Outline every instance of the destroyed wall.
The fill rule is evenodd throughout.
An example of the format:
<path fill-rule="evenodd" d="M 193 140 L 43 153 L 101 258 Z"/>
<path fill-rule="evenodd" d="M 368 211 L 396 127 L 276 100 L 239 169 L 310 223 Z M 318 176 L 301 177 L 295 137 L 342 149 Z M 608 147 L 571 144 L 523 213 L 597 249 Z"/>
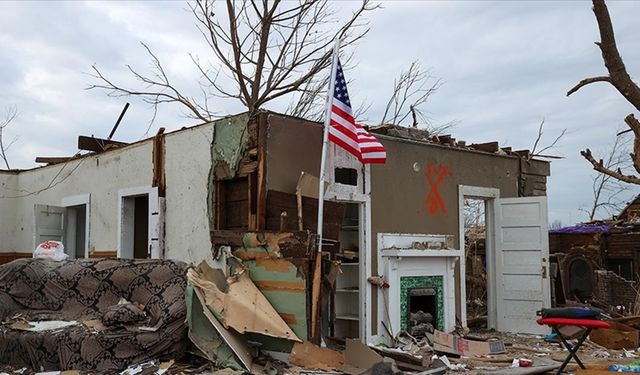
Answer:
<path fill-rule="evenodd" d="M 460 148 L 421 143 L 415 141 L 379 136 L 387 152 L 387 167 L 371 167 L 372 228 L 373 238 L 377 238 L 377 233 L 419 233 L 453 235 L 456 248 L 460 248 L 458 233 L 459 229 L 458 185 L 496 188 L 500 190 L 500 197 L 504 198 L 521 196 L 521 158 L 467 150 Z M 532 160 L 528 163 L 535 165 L 538 172 L 547 176 L 550 174 L 549 163 Z M 528 191 L 533 195 L 544 195 L 544 186 Z M 372 272 L 377 274 L 377 256 L 372 257 Z M 377 242 L 373 241 L 373 254 L 377 254 Z M 373 293 L 373 305 L 377 304 L 377 294 Z M 372 319 L 377 320 L 377 312 L 374 308 Z M 403 181 L 401 183 L 380 183 L 385 182 Z"/>
<path fill-rule="evenodd" d="M 100 153 L 73 159 L 67 162 L 18 172 L 0 172 L 0 252 L 9 253 L 16 252 L 29 254 L 33 251 L 34 231 L 34 204 L 61 206 L 64 198 L 79 195 L 90 194 L 90 218 L 89 247 L 91 253 L 114 254 L 118 245 L 118 223 L 120 216 L 118 209 L 118 191 L 122 189 L 159 186 L 165 191 L 165 258 L 178 259 L 196 263 L 204 259 L 211 259 L 208 218 L 208 202 L 209 174 L 211 163 L 211 144 L 213 137 L 213 123 L 184 129 Z M 154 141 L 157 151 L 154 155 Z"/>
<path fill-rule="evenodd" d="M 428 145 L 406 140 L 385 137 L 381 139 L 387 153 L 387 167 L 372 167 L 371 175 L 372 185 L 372 230 L 374 234 L 380 232 L 403 233 L 425 233 L 453 235 L 455 239 L 455 245 L 458 249 L 458 221 L 459 217 L 458 198 L 458 185 L 498 188 L 502 197 L 518 197 L 519 158 L 492 154 L 466 151 L 456 148 L 437 145 Z M 381 181 L 402 181 L 402 183 L 381 183 Z"/>
<path fill-rule="evenodd" d="M 18 252 L 31 253 L 33 249 L 34 235 L 34 204 L 61 206 L 62 198 L 91 193 L 90 214 L 90 228 L 89 249 L 98 251 L 107 250 L 115 250 L 117 246 L 117 225 L 118 189 L 150 185 L 151 179 L 151 142 L 143 142 L 101 154 L 80 158 L 68 162 L 18 172 L 17 191 L 12 191 L 2 188 L 0 195 L 15 201 L 14 229 L 5 235 L 12 240 L 13 248 L 4 248 L 5 238 L 0 239 L 3 252 Z"/>
<path fill-rule="evenodd" d="M 16 205 L 16 199 L 8 198 L 17 192 L 17 173 L 13 172 L 5 171 L 0 170 L 0 252 L 13 252 L 15 248 L 13 234 L 16 230 L 14 221 Z"/>
<path fill-rule="evenodd" d="M 378 135 L 385 147 L 387 154 L 387 164 L 371 166 L 372 248 L 372 267 L 368 274 L 377 275 L 376 239 L 378 233 L 424 233 L 453 235 L 458 247 L 458 185 L 499 188 L 501 197 L 516 197 L 526 195 L 546 195 L 546 177 L 550 174 L 549 163 L 534 160 L 524 161 L 517 157 L 485 152 L 471 151 L 465 149 Z M 270 113 L 268 118 L 267 177 L 267 189 L 294 193 L 301 171 L 319 174 L 320 163 L 322 128 L 321 124 Z M 376 318 L 377 293 L 373 293 L 373 322 Z"/>
<path fill-rule="evenodd" d="M 322 146 L 323 127 L 319 123 L 281 115 L 270 113 L 267 119 L 268 123 L 267 148 L 267 189 L 294 194 L 301 172 L 306 172 L 319 177 Z"/>
<path fill-rule="evenodd" d="M 633 282 L 625 279 L 615 274 L 614 272 L 605 270 L 594 270 L 595 282 L 594 296 L 597 300 L 605 303 L 612 307 L 619 306 L 623 306 L 627 312 L 631 312 L 634 306 L 638 293 L 634 286 Z"/>
<path fill-rule="evenodd" d="M 209 236 L 208 207 L 209 170 L 211 165 L 211 156 L 210 149 L 213 136 L 213 124 L 188 128 L 176 133 L 170 133 L 165 138 L 166 202 L 165 227 L 165 258 L 178 259 L 196 264 L 205 259 L 211 259 L 211 248 Z"/>

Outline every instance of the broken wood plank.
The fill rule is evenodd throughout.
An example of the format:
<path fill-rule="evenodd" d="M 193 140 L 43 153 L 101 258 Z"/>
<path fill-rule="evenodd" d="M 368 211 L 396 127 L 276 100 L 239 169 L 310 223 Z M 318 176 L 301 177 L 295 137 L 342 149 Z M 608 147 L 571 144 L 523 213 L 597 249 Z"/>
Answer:
<path fill-rule="evenodd" d="M 476 144 L 476 143 L 470 145 L 469 147 L 477 150 L 487 152 L 494 153 L 498 151 L 499 149 L 499 143 L 497 141 L 493 142 L 480 143 Z"/>
<path fill-rule="evenodd" d="M 503 374 L 518 375 L 541 374 L 557 369 L 562 365 L 558 363 L 556 364 L 552 364 L 540 366 L 526 367 L 511 368 L 511 367 L 499 370 L 482 370 L 478 371 L 477 375 L 484 375 Z"/>
<path fill-rule="evenodd" d="M 153 165 L 152 183 L 152 187 L 158 187 L 158 195 L 161 197 L 165 197 L 166 180 L 165 177 L 165 137 L 164 135 L 165 127 L 160 127 L 153 140 L 152 159 Z"/>
<path fill-rule="evenodd" d="M 45 163 L 50 165 L 55 164 L 63 163 L 71 160 L 75 158 L 73 157 L 36 157 L 35 162 L 38 163 Z"/>
<path fill-rule="evenodd" d="M 106 139 L 84 136 L 78 136 L 78 149 L 82 150 L 91 151 L 99 153 L 111 148 L 115 148 L 127 145 L 129 143 L 122 142 Z"/>
<path fill-rule="evenodd" d="M 279 230 L 280 220 L 280 215 L 283 211 L 287 211 L 288 217 L 299 217 L 298 195 L 285 193 L 273 190 L 269 190 L 267 194 L 267 200 L 265 229 L 270 230 Z M 346 208 L 345 203 L 329 201 L 324 201 L 323 234 L 323 238 L 335 240 L 338 240 Z M 303 228 L 316 233 L 317 227 L 317 216 L 318 200 L 302 196 L 302 220 Z M 287 230 L 292 231 L 299 230 L 300 220 L 294 221 L 290 219 Z"/>
<path fill-rule="evenodd" d="M 258 162 L 256 161 L 250 161 L 252 162 L 242 163 L 240 164 L 237 175 L 239 176 L 237 177 L 244 177 L 256 171 L 258 167 Z"/>
<path fill-rule="evenodd" d="M 340 370 L 343 366 L 345 362 L 345 358 L 342 353 L 326 348 L 321 348 L 307 341 L 300 343 L 295 343 L 289 357 L 289 362 L 305 369 L 336 370 Z"/>
<path fill-rule="evenodd" d="M 257 226 L 258 231 L 266 228 L 267 187 L 266 181 L 267 171 L 267 135 L 268 121 L 266 113 L 261 113 L 257 119 L 258 141 L 257 189 L 257 200 L 256 204 Z"/>

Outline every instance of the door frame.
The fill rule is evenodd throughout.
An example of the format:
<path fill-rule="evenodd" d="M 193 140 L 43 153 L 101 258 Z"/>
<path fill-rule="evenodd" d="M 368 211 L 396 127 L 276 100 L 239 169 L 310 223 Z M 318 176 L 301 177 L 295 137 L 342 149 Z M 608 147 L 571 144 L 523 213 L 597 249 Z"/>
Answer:
<path fill-rule="evenodd" d="M 496 294 L 495 245 L 495 237 L 496 233 L 495 220 L 496 200 L 500 198 L 500 190 L 496 188 L 481 187 L 464 185 L 458 185 L 458 206 L 459 210 L 458 217 L 459 226 L 458 231 L 458 244 L 463 253 L 459 264 L 460 276 L 460 287 L 461 301 L 466 301 L 466 255 L 464 229 L 464 200 L 469 198 L 474 199 L 482 199 L 485 203 L 485 247 L 487 283 L 487 328 L 497 328 L 497 298 Z M 460 307 L 460 320 L 463 327 L 467 327 L 467 307 L 465 302 Z"/>
<path fill-rule="evenodd" d="M 125 214 L 125 198 L 134 198 L 140 196 L 147 195 L 149 204 L 148 215 L 148 241 L 147 248 L 151 248 L 150 255 L 150 259 L 157 259 L 161 258 L 158 223 L 160 219 L 159 216 L 159 196 L 157 187 L 144 186 L 142 187 L 136 187 L 121 189 L 118 192 L 117 247 L 117 257 L 122 257 L 123 244 L 125 243 L 125 233 L 123 231 L 123 222 Z M 126 243 L 130 241 L 127 233 Z"/>
<path fill-rule="evenodd" d="M 61 205 L 67 211 L 69 207 L 85 205 L 85 232 L 84 257 L 87 258 L 89 257 L 89 247 L 90 225 L 91 209 L 90 200 L 91 196 L 88 192 L 88 194 L 83 194 L 71 196 L 66 197 L 62 198 Z"/>
<path fill-rule="evenodd" d="M 347 185 L 333 182 L 333 165 L 330 169 L 331 173 L 329 177 L 332 182 L 325 194 L 325 201 L 330 200 L 347 203 L 357 203 L 359 207 L 359 277 L 359 337 L 361 342 L 368 343 L 373 336 L 372 329 L 373 325 L 371 319 L 373 313 L 372 296 L 372 286 L 367 280 L 371 274 L 372 252 L 371 209 L 371 186 L 370 165 L 366 164 L 358 169 L 358 186 Z"/>

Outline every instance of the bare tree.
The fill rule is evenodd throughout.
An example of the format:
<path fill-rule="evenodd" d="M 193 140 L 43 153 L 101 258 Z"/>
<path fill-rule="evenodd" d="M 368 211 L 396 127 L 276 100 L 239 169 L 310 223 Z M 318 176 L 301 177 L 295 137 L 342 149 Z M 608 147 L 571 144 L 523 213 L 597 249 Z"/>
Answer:
<path fill-rule="evenodd" d="M 380 123 L 383 124 L 389 123 L 399 125 L 408 119 L 412 121 L 411 125 L 416 128 L 418 124 L 418 115 L 422 113 L 419 107 L 427 101 L 432 94 L 436 92 L 441 85 L 441 79 L 436 79 L 431 75 L 429 70 L 423 68 L 418 61 L 413 61 L 410 65 L 408 69 L 401 71 L 398 77 L 394 81 L 392 94 L 387 103 Z"/>
<path fill-rule="evenodd" d="M 289 104 L 284 113 L 295 117 L 299 117 L 320 122 L 324 120 L 327 91 L 330 75 L 328 74 L 319 74 L 309 81 L 302 87 L 298 91 Z M 363 100 L 358 105 L 353 108 L 353 116 L 360 122 L 367 122 L 365 115 L 366 111 L 370 108 L 371 104 Z M 344 56 L 341 56 L 341 64 L 344 72 L 353 70 L 352 55 Z M 352 85 L 353 80 L 350 78 L 347 79 L 348 86 Z M 347 76 L 352 77 L 349 73 Z"/>
<path fill-rule="evenodd" d="M 4 117 L 0 122 L 0 155 L 7 169 L 11 169 L 8 161 L 7 154 L 8 149 L 14 144 L 17 139 L 17 136 L 8 142 L 4 140 L 4 131 L 17 116 L 18 112 L 16 106 L 7 107 Z"/>
<path fill-rule="evenodd" d="M 593 200 L 588 208 L 581 208 L 580 211 L 584 212 L 588 217 L 588 221 L 593 221 L 601 211 L 605 211 L 609 217 L 618 213 L 625 205 L 627 196 L 624 194 L 629 191 L 629 185 L 607 174 L 597 173 L 593 176 L 592 186 Z M 628 157 L 628 150 L 631 139 L 622 134 L 616 137 L 611 145 L 607 156 L 603 163 L 604 167 L 611 170 L 624 170 L 630 167 L 630 160 Z"/>
<path fill-rule="evenodd" d="M 562 221 L 558 219 L 554 219 L 549 226 L 549 229 L 558 229 L 563 227 Z"/>
<path fill-rule="evenodd" d="M 604 63 L 609 75 L 585 78 L 567 92 L 567 97 L 587 85 L 597 82 L 607 82 L 614 86 L 625 99 L 637 109 L 640 110 L 640 88 L 631 78 L 627 72 L 623 61 L 617 48 L 611 19 L 604 0 L 593 0 L 593 9 L 598 25 L 601 41 L 596 43 L 601 51 Z M 615 169 L 607 166 L 602 159 L 596 160 L 588 148 L 580 152 L 582 156 L 591 163 L 594 169 L 599 172 L 621 181 L 633 184 L 640 184 L 640 177 L 634 174 L 627 175 L 620 169 Z M 634 134 L 634 140 L 633 151 L 630 155 L 633 167 L 640 174 L 640 123 L 632 113 L 623 119 L 629 128 Z"/>
<path fill-rule="evenodd" d="M 543 154 L 547 151 L 554 149 L 567 132 L 566 128 L 562 129 L 560 133 L 547 145 L 542 145 L 541 142 L 544 134 L 544 130 L 545 120 L 543 119 L 540 124 L 538 129 L 538 133 L 530 152 L 528 158 L 529 160 L 535 157 L 542 158 L 562 158 L 558 156 Z"/>
<path fill-rule="evenodd" d="M 364 13 L 378 7 L 367 0 L 363 0 L 357 10 L 345 21 L 340 20 L 338 9 L 333 9 L 327 0 L 311 0 L 292 2 L 260 0 L 242 1 L 225 0 L 223 12 L 217 11 L 213 0 L 200 0 L 188 4 L 196 20 L 198 29 L 208 44 L 212 55 L 219 64 L 214 66 L 201 62 L 197 56 L 190 57 L 201 75 L 200 87 L 202 98 L 198 99 L 184 94 L 170 82 L 159 60 L 147 46 L 143 45 L 152 59 L 152 72 L 148 74 L 141 73 L 130 66 L 126 66 L 136 79 L 146 87 L 141 90 L 123 86 L 112 81 L 94 65 L 94 76 L 100 83 L 88 87 L 106 90 L 111 96 L 140 96 L 157 110 L 158 105 L 164 103 L 178 103 L 187 108 L 190 116 L 206 122 L 216 117 L 216 113 L 209 108 L 209 101 L 216 98 L 231 98 L 239 100 L 252 113 L 270 102 L 287 94 L 301 91 L 313 94 L 312 88 L 317 86 L 317 80 L 324 80 L 319 73 L 327 69 L 331 62 L 332 45 L 337 37 L 342 40 L 342 47 L 346 47 L 360 40 L 369 30 L 362 18 Z M 222 73 L 234 83 L 230 86 L 217 80 Z"/>

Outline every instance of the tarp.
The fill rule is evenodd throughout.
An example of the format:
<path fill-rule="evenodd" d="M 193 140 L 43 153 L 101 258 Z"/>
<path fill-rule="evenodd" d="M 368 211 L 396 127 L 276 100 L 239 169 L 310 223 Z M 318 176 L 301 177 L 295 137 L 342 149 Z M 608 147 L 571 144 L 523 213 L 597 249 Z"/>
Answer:
<path fill-rule="evenodd" d="M 610 227 L 607 225 L 577 225 L 575 226 L 570 226 L 559 228 L 549 230 L 549 233 L 604 233 L 609 231 Z"/>

